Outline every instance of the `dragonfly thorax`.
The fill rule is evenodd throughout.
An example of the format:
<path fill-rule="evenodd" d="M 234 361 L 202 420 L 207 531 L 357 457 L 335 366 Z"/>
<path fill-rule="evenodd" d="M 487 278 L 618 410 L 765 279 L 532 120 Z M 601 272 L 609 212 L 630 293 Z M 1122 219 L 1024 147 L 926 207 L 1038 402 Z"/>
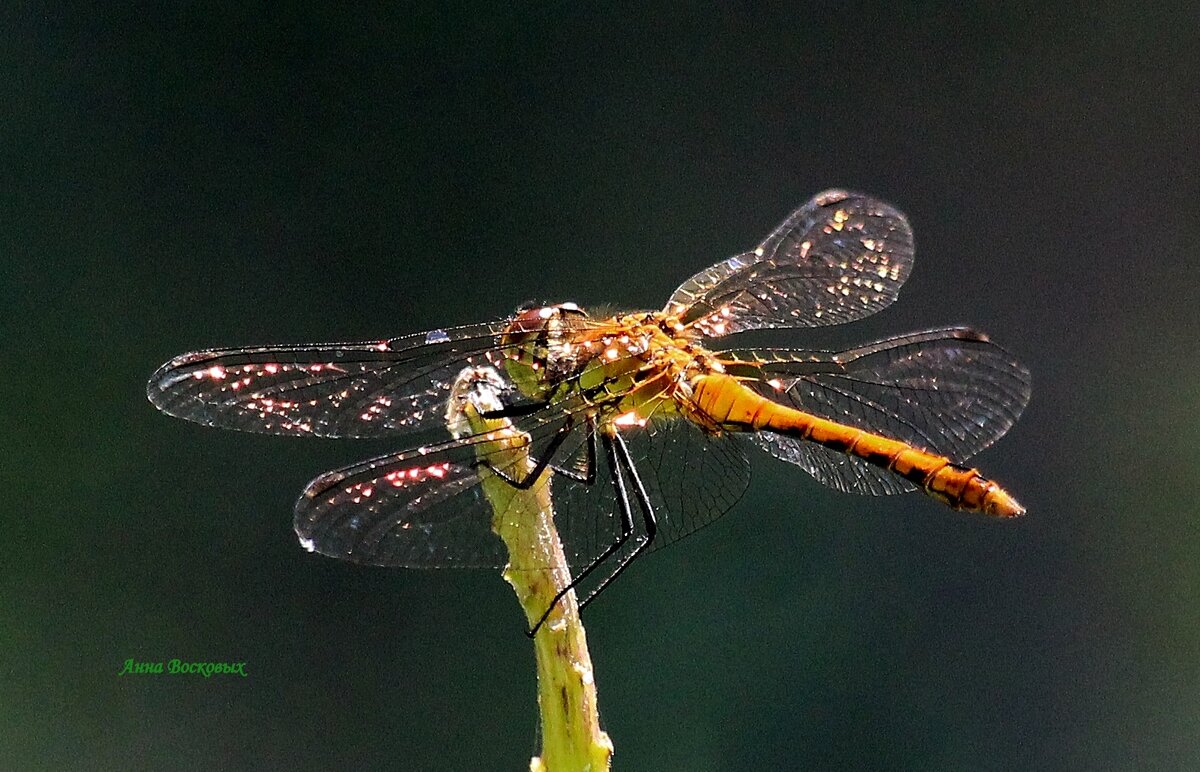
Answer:
<path fill-rule="evenodd" d="M 680 413 L 680 406 L 689 402 L 694 379 L 701 374 L 723 370 L 720 362 L 695 339 L 694 332 L 675 315 L 662 312 L 638 312 L 619 314 L 603 319 L 593 319 L 573 305 L 532 308 L 516 314 L 502 336 L 507 376 L 522 393 L 535 400 L 558 401 L 574 393 L 590 404 L 601 421 L 612 419 L 618 425 L 643 425 L 655 414 L 664 417 Z"/>

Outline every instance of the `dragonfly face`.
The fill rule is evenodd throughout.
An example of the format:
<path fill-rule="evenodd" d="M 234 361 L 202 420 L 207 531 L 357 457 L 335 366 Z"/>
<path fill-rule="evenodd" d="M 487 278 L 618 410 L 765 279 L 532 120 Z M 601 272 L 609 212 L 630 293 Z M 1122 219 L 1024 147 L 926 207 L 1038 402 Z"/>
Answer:
<path fill-rule="evenodd" d="M 553 482 L 556 518 L 567 561 L 579 577 L 605 565 L 600 589 L 644 550 L 679 540 L 731 509 L 749 482 L 746 448 L 755 447 L 844 492 L 877 495 L 919 490 L 952 507 L 1006 518 L 1024 511 L 1000 486 L 960 463 L 994 442 L 1014 424 L 1030 397 L 1029 372 L 985 335 L 967 328 L 939 328 L 903 335 L 836 352 L 787 348 L 744 349 L 722 345 L 724 338 L 744 331 L 843 324 L 868 316 L 894 302 L 913 265 L 913 236 L 904 216 L 885 202 L 837 189 L 819 194 L 792 214 L 754 249 L 718 263 L 681 284 L 660 311 L 617 314 L 600 320 L 569 303 L 522 309 L 508 320 L 430 331 L 376 342 L 221 349 L 184 354 L 163 365 L 148 384 L 149 399 L 164 412 L 207 425 L 294 436 L 356 437 L 413 436 L 412 447 L 323 475 L 311 482 L 296 505 L 295 527 L 304 544 L 326 555 L 378 566 L 503 566 L 507 556 L 490 527 L 492 513 L 480 492 L 479 437 L 446 438 L 446 406 L 456 375 L 471 368 L 503 371 L 512 401 L 501 410 L 530 440 L 531 454 Z"/>
<path fill-rule="evenodd" d="M 554 388 L 570 379 L 586 363 L 589 353 L 586 348 L 576 344 L 580 331 L 586 328 L 587 314 L 573 302 L 518 310 L 499 337 L 500 347 L 505 353 L 503 366 L 513 385 L 531 399 L 544 399 Z"/>

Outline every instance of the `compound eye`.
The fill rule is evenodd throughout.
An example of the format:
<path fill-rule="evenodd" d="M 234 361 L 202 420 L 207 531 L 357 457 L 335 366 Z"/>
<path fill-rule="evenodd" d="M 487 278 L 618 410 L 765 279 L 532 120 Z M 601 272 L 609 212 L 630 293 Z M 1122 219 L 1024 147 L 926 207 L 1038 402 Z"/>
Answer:
<path fill-rule="evenodd" d="M 519 311 L 509 323 L 504 335 L 511 342 L 520 342 L 527 338 L 544 330 L 548 319 L 555 315 L 553 307 L 539 306 Z"/>

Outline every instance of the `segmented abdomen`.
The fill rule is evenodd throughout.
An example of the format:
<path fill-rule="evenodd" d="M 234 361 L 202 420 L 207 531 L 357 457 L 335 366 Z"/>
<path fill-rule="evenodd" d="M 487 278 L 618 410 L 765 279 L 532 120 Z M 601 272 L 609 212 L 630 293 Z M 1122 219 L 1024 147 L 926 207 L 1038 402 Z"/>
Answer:
<path fill-rule="evenodd" d="M 1024 508 L 999 485 L 979 474 L 977 470 L 954 463 L 949 458 L 912 447 L 906 443 L 822 418 L 778 404 L 759 395 L 731 376 L 717 372 L 694 377 L 691 410 L 707 422 L 726 430 L 751 431 L 768 431 L 818 444 L 856 457 L 892 472 L 916 484 L 928 494 L 955 509 L 980 512 L 1000 517 L 1012 517 L 1024 514 Z"/>

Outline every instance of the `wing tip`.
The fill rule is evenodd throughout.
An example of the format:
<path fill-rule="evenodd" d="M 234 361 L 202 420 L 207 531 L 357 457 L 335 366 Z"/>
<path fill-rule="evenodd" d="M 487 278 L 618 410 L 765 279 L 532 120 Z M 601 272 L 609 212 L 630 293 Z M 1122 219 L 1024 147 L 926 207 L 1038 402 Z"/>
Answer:
<path fill-rule="evenodd" d="M 193 351 L 174 357 L 157 368 L 148 380 L 146 388 L 147 398 L 155 407 L 171 415 L 178 415 L 172 409 L 172 402 L 169 398 L 174 388 L 179 384 L 197 377 L 197 372 L 195 366 L 211 359 L 213 351 Z"/>

